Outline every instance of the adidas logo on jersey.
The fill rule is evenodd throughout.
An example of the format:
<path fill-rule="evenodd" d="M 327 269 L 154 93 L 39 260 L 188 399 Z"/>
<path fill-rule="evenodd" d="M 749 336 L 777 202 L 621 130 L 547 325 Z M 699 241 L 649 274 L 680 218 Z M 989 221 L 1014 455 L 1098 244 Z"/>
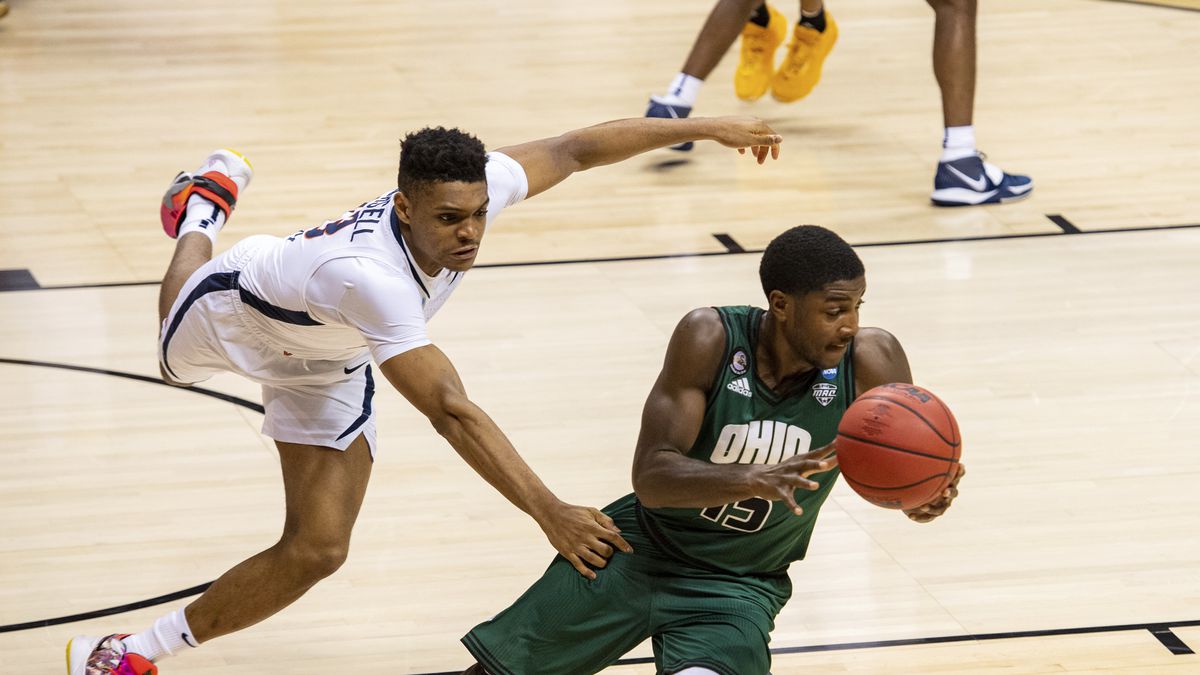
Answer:
<path fill-rule="evenodd" d="M 752 397 L 752 393 L 749 385 L 748 378 L 742 377 L 727 384 L 727 389 L 746 397 Z"/>

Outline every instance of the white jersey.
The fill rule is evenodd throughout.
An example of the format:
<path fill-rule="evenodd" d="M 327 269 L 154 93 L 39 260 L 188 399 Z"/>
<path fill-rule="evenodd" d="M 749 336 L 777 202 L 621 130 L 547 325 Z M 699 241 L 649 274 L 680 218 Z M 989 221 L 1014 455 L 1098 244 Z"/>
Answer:
<path fill-rule="evenodd" d="M 368 348 L 377 364 L 411 349 L 430 344 L 425 326 L 462 280 L 464 273 L 445 270 L 431 278 L 416 265 L 410 248 L 401 235 L 393 203 L 395 189 L 342 215 L 341 219 L 283 238 L 260 236 L 248 238 L 243 244 L 254 249 L 237 278 L 242 304 L 252 309 L 244 313 L 252 329 L 264 343 L 299 359 L 342 361 L 351 359 Z M 489 204 L 485 222 L 488 228 L 503 209 L 525 199 L 529 185 L 522 165 L 504 154 L 489 152 L 486 173 Z"/>

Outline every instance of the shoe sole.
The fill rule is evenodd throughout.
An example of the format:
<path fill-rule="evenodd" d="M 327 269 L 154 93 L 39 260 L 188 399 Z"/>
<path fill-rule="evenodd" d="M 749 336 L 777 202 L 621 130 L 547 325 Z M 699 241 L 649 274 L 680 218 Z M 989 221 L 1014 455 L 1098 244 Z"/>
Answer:
<path fill-rule="evenodd" d="M 225 160 L 227 164 L 235 164 L 242 163 L 246 168 L 246 185 L 241 188 L 241 190 L 247 189 L 251 182 L 254 172 L 253 165 L 247 157 L 238 151 L 228 148 L 222 148 L 211 154 L 220 156 Z"/>
<path fill-rule="evenodd" d="M 981 193 L 965 188 L 944 188 L 933 192 L 930 200 L 933 205 L 941 207 L 957 207 L 1008 203 L 1022 200 L 1028 197 L 1032 192 L 1032 188 L 1023 193 L 996 199 L 999 190 L 989 191 L 991 193 Z"/>
<path fill-rule="evenodd" d="M 76 675 L 72 668 L 72 651 L 75 642 L 81 640 L 87 640 L 89 636 L 78 635 L 69 640 L 66 647 L 66 669 L 67 675 Z M 84 669 L 79 672 L 81 673 L 86 670 L 86 661 L 91 652 L 91 647 L 88 647 L 86 653 L 82 654 Z"/>

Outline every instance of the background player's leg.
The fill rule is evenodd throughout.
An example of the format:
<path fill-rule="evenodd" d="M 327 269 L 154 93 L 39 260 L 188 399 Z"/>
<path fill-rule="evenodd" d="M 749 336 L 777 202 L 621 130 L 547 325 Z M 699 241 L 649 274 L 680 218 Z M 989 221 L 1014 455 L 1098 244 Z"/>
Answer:
<path fill-rule="evenodd" d="M 276 613 L 297 599 L 316 583 L 336 571 L 348 554 L 351 531 L 360 509 L 372 467 L 370 449 L 365 437 L 360 435 L 344 452 L 315 446 L 278 442 L 286 499 L 286 516 L 283 535 L 275 545 L 239 564 L 217 579 L 209 589 L 186 609 L 187 622 L 196 640 L 200 642 L 248 627 Z"/>
<path fill-rule="evenodd" d="M 682 69 L 682 73 L 704 81 L 708 77 L 740 34 L 750 17 L 758 7 L 763 4 L 762 0 L 719 0 L 711 12 L 696 39 Z"/>
<path fill-rule="evenodd" d="M 1032 181 L 1028 176 L 1008 173 L 985 161 L 977 150 L 974 127 L 972 123 L 976 77 L 976 42 L 977 0 L 926 0 L 936 13 L 933 53 L 934 72 L 941 91 L 945 129 L 942 154 L 934 181 L 933 203 L 942 206 L 958 206 L 1007 202 L 1027 197 L 1033 188 Z"/>
<path fill-rule="evenodd" d="M 672 119 L 688 117 L 696 103 L 696 96 L 700 94 L 700 87 L 746 26 L 746 22 L 760 9 L 766 17 L 767 5 L 761 0 L 719 0 L 713 8 L 696 38 L 680 73 L 672 80 L 663 96 L 650 96 L 650 102 L 646 110 L 646 117 Z M 690 151 L 696 143 L 689 142 L 672 145 L 671 150 Z M 766 33 L 766 29 L 751 26 L 755 30 Z M 770 58 L 774 58 L 774 47 L 770 47 Z M 763 79 L 766 83 L 770 76 L 768 72 Z M 783 40 L 781 36 L 774 46 Z"/>
<path fill-rule="evenodd" d="M 711 12 L 696 39 L 681 72 L 676 75 L 664 95 L 651 97 L 645 116 L 659 118 L 687 118 L 695 104 L 700 87 L 745 27 L 751 16 L 761 7 L 765 9 L 764 0 L 719 0 Z M 670 147 L 674 150 L 689 151 L 695 146 L 691 141 Z"/>
<path fill-rule="evenodd" d="M 976 32 L 977 0 L 926 0 L 936 13 L 933 49 L 933 65 L 936 79 L 941 90 L 945 127 L 967 126 L 972 124 L 976 73 Z"/>

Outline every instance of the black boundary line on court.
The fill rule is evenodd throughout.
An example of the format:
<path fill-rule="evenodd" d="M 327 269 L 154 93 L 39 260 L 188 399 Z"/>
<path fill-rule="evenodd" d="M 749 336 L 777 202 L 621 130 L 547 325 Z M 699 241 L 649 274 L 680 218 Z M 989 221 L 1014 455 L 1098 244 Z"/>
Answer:
<path fill-rule="evenodd" d="M 853 248 L 866 248 L 988 241 L 1057 237 L 1067 235 L 1093 235 L 1165 231 L 1187 229 L 1200 229 L 1200 223 L 1088 230 L 1080 230 L 1061 215 L 1048 213 L 1047 216 L 1061 231 L 971 236 L 873 242 L 853 244 Z M 472 269 L 500 268 L 643 261 L 762 253 L 763 249 L 744 249 L 740 251 L 720 251 L 642 255 L 599 258 L 476 264 Z M 131 281 L 43 286 L 39 285 L 34 288 L 5 288 L 0 285 L 0 293 L 9 292 L 81 289 L 160 285 L 160 281 Z M 20 272 L 23 270 L 1 270 L 7 272 Z"/>
<path fill-rule="evenodd" d="M 726 233 L 716 233 L 712 236 L 725 247 L 728 253 L 744 253 L 746 249 L 739 244 L 732 236 Z"/>
<path fill-rule="evenodd" d="M 894 640 L 842 643 L 777 648 L 770 651 L 775 655 L 828 651 L 864 649 L 911 645 L 1097 633 L 1139 630 L 1147 630 L 1165 647 L 1176 655 L 1186 655 L 1195 653 L 1170 628 L 1177 627 L 1200 626 L 1200 620 L 1181 621 L 992 633 L 943 636 Z M 207 582 L 183 590 L 130 603 L 83 613 L 14 624 L 0 625 L 0 634 L 76 622 L 128 612 L 170 602 L 202 593 L 213 583 Z M 170 387 L 158 378 L 112 370 L 40 361 L 4 358 L 0 357 L 0 364 L 35 366 L 113 376 Z M 185 389 L 263 413 L 263 406 L 244 399 L 202 388 L 191 387 Z M 618 660 L 614 665 L 626 665 L 650 663 L 654 659 L 647 657 Z M 457 675 L 458 671 L 448 673 L 432 673 L 426 675 Z"/>
<path fill-rule="evenodd" d="M 14 359 L 0 357 L 0 364 L 21 365 L 50 368 L 107 375 L 169 387 L 173 389 L 188 391 L 235 404 L 259 413 L 265 412 L 262 405 L 242 398 L 200 387 L 193 386 L 187 387 L 179 387 L 168 384 L 160 378 L 119 371 L 59 363 L 32 360 Z"/>
<path fill-rule="evenodd" d="M 890 647 L 1021 638 L 1145 630 L 1149 631 L 1169 648 L 1168 641 L 1173 641 L 1187 651 L 1170 650 L 1177 655 L 1184 655 L 1193 653 L 1169 628 L 1200 625 L 1200 620 L 1175 622 L 1135 624 L 991 633 L 958 635 L 878 641 L 843 643 L 777 648 L 769 650 L 774 655 L 882 648 Z M 633 665 L 654 663 L 654 657 L 638 657 L 619 660 L 610 665 Z M 459 675 L 460 671 L 425 673 L 420 675 Z M 1160 636 L 1160 632 L 1170 637 L 1166 641 Z"/>
<path fill-rule="evenodd" d="M 1064 234 L 1079 234 L 1083 232 L 1063 216 L 1059 214 L 1047 214 L 1046 217 L 1057 225 L 1062 230 Z"/>
<path fill-rule="evenodd" d="M 1153 0 L 1104 0 L 1110 2 L 1119 2 L 1125 4 L 1131 4 L 1146 7 L 1154 7 L 1166 9 L 1194 12 L 1200 12 L 1200 8 L 1194 7 L 1189 7 L 1170 4 Z"/>

